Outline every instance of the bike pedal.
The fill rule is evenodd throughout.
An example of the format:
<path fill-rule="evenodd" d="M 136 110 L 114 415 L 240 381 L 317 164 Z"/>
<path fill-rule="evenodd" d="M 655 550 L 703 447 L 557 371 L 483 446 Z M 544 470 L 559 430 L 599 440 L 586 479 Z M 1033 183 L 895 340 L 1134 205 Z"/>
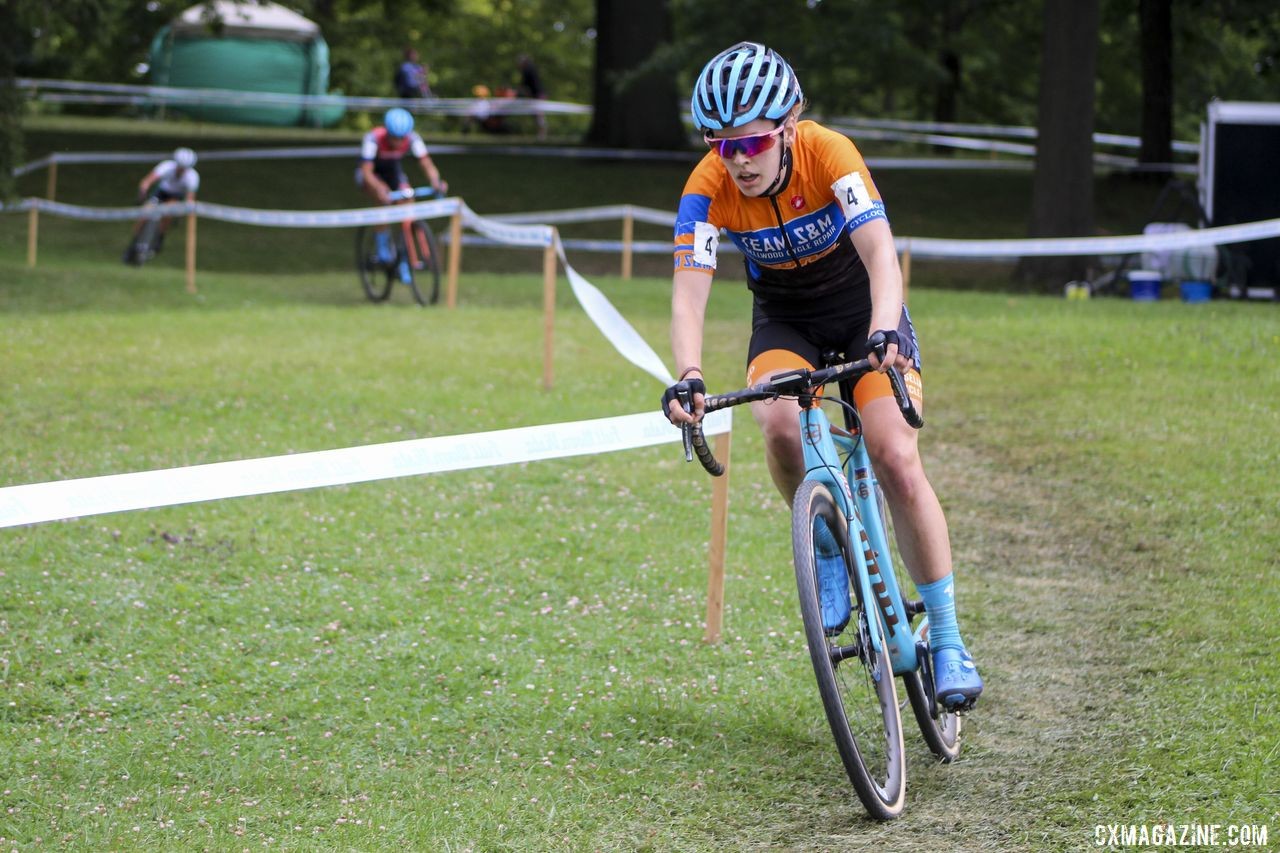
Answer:
<path fill-rule="evenodd" d="M 976 697 L 954 705 L 940 704 L 942 711 L 962 716 L 965 715 L 974 709 L 977 700 Z"/>

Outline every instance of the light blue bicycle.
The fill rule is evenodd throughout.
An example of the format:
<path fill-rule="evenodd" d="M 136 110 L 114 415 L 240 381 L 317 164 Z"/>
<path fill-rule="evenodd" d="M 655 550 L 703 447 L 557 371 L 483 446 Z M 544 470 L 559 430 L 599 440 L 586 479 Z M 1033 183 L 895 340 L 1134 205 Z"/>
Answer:
<path fill-rule="evenodd" d="M 870 462 L 851 392 L 856 380 L 874 368 L 865 360 L 785 373 L 748 389 L 706 397 L 706 412 L 759 400 L 797 398 L 802 405 L 799 421 L 807 473 L 792 502 L 793 555 L 803 623 L 823 705 L 846 772 L 867 812 L 876 819 L 896 818 L 904 808 L 906 771 L 901 718 L 904 701 L 899 700 L 894 675 L 900 678 L 928 747 L 941 762 L 951 762 L 959 753 L 960 717 L 937 704 L 928 645 L 928 617 L 923 617 L 913 631 L 911 619 L 924 613 L 923 603 L 903 597 L 909 577 L 891 556 L 883 497 Z M 833 533 L 851 580 L 852 614 L 847 627 L 836 631 L 824 630 L 818 578 L 816 541 L 824 527 Z M 711 474 L 718 477 L 724 470 L 709 448 L 698 424 L 686 427 L 686 459 L 695 454 Z M 838 382 L 844 415 L 845 429 L 833 428 L 818 403 L 817 389 Z M 887 371 L 903 416 L 915 428 L 924 425 L 895 369 Z"/>

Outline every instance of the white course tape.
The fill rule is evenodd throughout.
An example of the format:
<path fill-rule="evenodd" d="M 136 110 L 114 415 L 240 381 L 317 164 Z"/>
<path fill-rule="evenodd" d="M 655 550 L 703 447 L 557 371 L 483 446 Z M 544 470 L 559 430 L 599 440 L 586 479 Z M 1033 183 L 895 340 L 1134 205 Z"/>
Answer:
<path fill-rule="evenodd" d="M 1172 233 L 1101 237 L 1005 239 L 958 239 L 898 237 L 895 244 L 900 252 L 909 248 L 917 258 L 940 259 L 990 259 L 1049 256 L 1132 254 L 1238 243 L 1280 237 L 1280 218 L 1255 222 Z M 459 209 L 460 199 L 447 198 L 399 206 L 318 211 L 289 211 L 252 209 L 202 202 L 191 205 L 181 202 L 134 208 L 90 208 L 32 197 L 13 204 L 0 205 L 0 212 L 17 212 L 33 209 L 75 219 L 104 221 L 182 215 L 192 210 L 199 216 L 235 223 L 279 227 L 330 228 L 397 222 L 407 217 L 424 218 L 448 217 Z M 542 248 L 552 244 L 553 228 L 544 224 L 522 224 L 523 220 L 539 217 L 564 222 L 587 222 L 614 218 L 628 206 L 615 206 L 533 214 L 511 214 L 483 217 L 463 205 L 464 224 L 496 245 Z M 634 220 L 666 226 L 673 225 L 675 214 L 646 208 L 631 207 Z M 619 251 L 623 246 L 619 242 L 578 240 L 564 244 L 588 250 Z M 668 242 L 635 241 L 631 250 L 640 253 L 660 253 L 672 250 Z"/>
<path fill-rule="evenodd" d="M 928 238 L 898 238 L 894 241 L 899 251 L 910 250 L 915 258 L 948 259 L 988 259 L 1039 256 L 1063 256 L 1131 254 L 1205 247 L 1280 237 L 1280 218 L 1262 221 L 1171 233 L 1107 237 L 1023 239 L 1003 240 L 955 240 Z"/>
<path fill-rule="evenodd" d="M 217 220 L 242 224 L 278 227 L 303 228 L 328 228 L 400 222 L 408 218 L 427 219 L 451 216 L 459 209 L 460 200 L 455 197 L 406 204 L 342 210 L 294 211 L 250 209 L 203 202 L 197 202 L 194 207 L 197 215 Z"/>
<path fill-rule="evenodd" d="M 505 145 L 432 143 L 429 150 L 434 155 L 469 155 L 653 161 L 696 161 L 706 155 L 702 152 L 565 147 L 538 145 Z M 1034 164 L 1029 159 L 981 159 L 906 157 L 868 157 L 865 162 L 875 170 L 1030 170 Z M 355 162 L 359 156 L 359 146 L 350 145 L 213 150 L 198 151 L 201 161 L 349 158 Z M 21 176 L 55 164 L 82 165 L 93 164 L 156 163 L 171 156 L 171 151 L 129 153 L 115 152 L 57 152 L 14 168 L 13 175 Z M 1115 158 L 1100 154 L 1095 158 L 1099 163 L 1125 168 L 1142 168 L 1131 158 Z M 1163 168 L 1194 173 L 1198 168 L 1193 164 L 1156 164 Z M 638 221 L 643 221 L 643 208 L 634 208 Z M 533 214 L 510 215 L 525 217 Z"/>
<path fill-rule="evenodd" d="M 307 95 L 222 89 L 148 86 L 30 78 L 19 78 L 14 82 L 18 88 L 28 90 L 38 99 L 54 102 L 149 104 L 153 103 L 234 106 L 340 107 L 356 110 L 373 110 L 401 107 L 423 114 L 470 115 L 475 103 L 483 103 L 489 107 L 491 114 L 557 114 L 590 115 L 593 109 L 587 105 L 528 98 L 434 98 L 412 99 L 331 95 Z M 42 95 L 42 89 L 73 93 L 69 95 Z"/>
<path fill-rule="evenodd" d="M 487 238 L 508 245 L 538 247 L 553 245 L 579 304 L 605 337 L 623 357 L 668 386 L 676 381 L 658 355 L 608 300 L 601 291 L 580 275 L 568 262 L 563 245 L 554 229 L 546 225 L 521 225 L 507 220 L 501 221 L 480 216 L 464 205 L 463 218 L 466 225 Z M 622 208 L 604 208 L 614 218 L 621 213 Z"/>
<path fill-rule="evenodd" d="M 199 205 L 185 202 L 172 202 L 124 208 L 97 208 L 74 205 L 38 198 L 27 198 L 11 204 L 0 203 L 0 212 L 17 212 L 35 209 L 41 212 L 81 221 L 114 221 L 181 216 L 196 210 Z"/>
<path fill-rule="evenodd" d="M 656 413 L 411 441 L 119 475 L 0 488 L 0 528 L 96 514 L 303 489 L 575 455 L 603 453 L 677 440 L 681 435 Z M 582 309 L 621 355 L 665 384 L 675 382 L 662 360 L 599 290 L 570 266 L 554 229 L 547 225 L 525 225 L 482 217 L 454 198 L 397 207 L 315 212 L 263 211 L 197 203 L 197 214 L 246 224 L 322 227 L 447 215 L 461 208 L 465 224 L 488 239 L 511 245 L 545 247 L 553 244 Z M 731 429 L 731 412 L 723 411 L 708 416 L 704 431 L 711 436 Z M 28 200 L 28 206 L 41 206 L 42 200 Z"/>
<path fill-rule="evenodd" d="M 0 528 L 108 513 L 280 492 L 624 450 L 679 441 L 681 434 L 655 411 L 600 419 L 422 439 L 194 466 L 0 488 Z M 727 432 L 732 424 L 728 410 L 708 415 L 703 430 L 709 435 Z"/>
<path fill-rule="evenodd" d="M 503 222 L 478 215 L 464 204 L 462 208 L 464 224 L 486 237 L 508 245 L 526 247 L 544 247 L 552 245 L 553 229 L 546 225 L 523 225 Z"/>
<path fill-rule="evenodd" d="M 945 122 L 933 122 L 847 117 L 841 117 L 830 121 L 856 128 L 874 128 L 921 132 L 954 133 L 984 136 L 997 136 L 1036 139 L 1038 135 L 1037 128 L 1028 126 L 1009 126 Z M 1092 136 L 1095 143 L 1122 147 L 1137 148 L 1141 145 L 1140 137 L 1096 132 Z M 1187 153 L 1198 153 L 1200 144 L 1190 141 L 1173 141 L 1172 150 Z"/>
<path fill-rule="evenodd" d="M 656 353 L 597 288 L 575 271 L 566 258 L 563 246 L 557 237 L 555 248 L 575 296 L 586 314 L 624 358 L 647 372 L 666 385 L 672 385 L 676 381 Z"/>

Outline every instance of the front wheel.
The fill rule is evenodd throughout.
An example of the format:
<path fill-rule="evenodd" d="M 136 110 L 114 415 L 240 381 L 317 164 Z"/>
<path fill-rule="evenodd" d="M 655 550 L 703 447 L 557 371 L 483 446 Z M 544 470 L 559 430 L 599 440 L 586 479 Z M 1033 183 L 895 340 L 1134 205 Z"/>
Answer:
<path fill-rule="evenodd" d="M 125 262 L 135 266 L 140 266 L 155 255 L 157 247 L 156 243 L 159 230 L 159 219 L 149 218 L 144 223 L 126 251 L 125 256 Z"/>
<path fill-rule="evenodd" d="M 819 519 L 837 536 L 847 569 L 856 566 L 845 521 L 826 486 L 806 479 L 793 500 L 793 555 L 804 630 L 824 709 L 845 770 L 861 802 L 872 817 L 883 821 L 901 815 L 905 801 L 905 759 L 900 712 L 892 667 L 885 644 L 883 620 L 874 602 L 864 602 L 856 571 L 851 571 L 851 585 L 854 591 L 853 616 L 846 630 L 830 639 L 823 629 L 814 540 Z M 873 631 L 880 638 L 878 652 L 872 642 Z"/>
<path fill-rule="evenodd" d="M 362 227 L 357 229 L 355 243 L 357 272 L 367 298 L 374 302 L 386 301 L 389 296 L 394 280 L 395 271 L 394 266 L 383 263 L 378 256 L 376 237 L 377 228 L 371 227 Z"/>

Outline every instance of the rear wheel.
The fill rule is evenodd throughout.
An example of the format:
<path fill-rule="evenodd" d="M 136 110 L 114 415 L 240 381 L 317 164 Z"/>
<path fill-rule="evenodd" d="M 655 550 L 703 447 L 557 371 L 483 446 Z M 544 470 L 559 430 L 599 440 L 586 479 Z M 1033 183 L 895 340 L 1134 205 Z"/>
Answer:
<path fill-rule="evenodd" d="M 918 669 L 902 675 L 907 699 L 923 737 L 931 752 L 943 763 L 949 763 L 959 756 L 961 721 L 959 715 L 946 711 L 934 702 L 932 684 L 927 684 L 926 679 L 932 682 L 932 672 L 927 653 L 920 656 Z M 904 600 L 911 598 L 914 586 L 903 560 L 894 543 L 893 530 L 882 490 L 877 485 L 876 495 L 887 546 L 892 550 L 891 556 L 898 587 Z M 928 642 L 927 627 L 923 639 Z"/>
<path fill-rule="evenodd" d="M 376 229 L 372 227 L 360 227 L 356 233 L 356 266 L 363 290 L 371 301 L 378 302 L 384 301 L 389 297 L 395 274 L 394 265 L 383 264 L 378 257 L 376 241 Z"/>
<path fill-rule="evenodd" d="M 804 629 L 824 709 L 845 770 L 861 802 L 872 817 L 886 821 L 901 814 L 905 801 L 905 762 L 900 712 L 891 663 L 883 639 L 883 620 L 875 604 L 862 601 L 862 590 L 853 571 L 853 616 L 846 630 L 830 639 L 823 629 L 813 537 L 820 518 L 836 535 L 847 567 L 853 566 L 855 559 L 849 545 L 847 527 L 827 487 L 814 481 L 804 481 L 793 500 L 793 554 Z M 880 638 L 878 651 L 873 647 L 872 631 Z"/>

